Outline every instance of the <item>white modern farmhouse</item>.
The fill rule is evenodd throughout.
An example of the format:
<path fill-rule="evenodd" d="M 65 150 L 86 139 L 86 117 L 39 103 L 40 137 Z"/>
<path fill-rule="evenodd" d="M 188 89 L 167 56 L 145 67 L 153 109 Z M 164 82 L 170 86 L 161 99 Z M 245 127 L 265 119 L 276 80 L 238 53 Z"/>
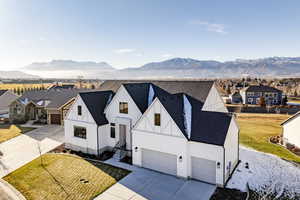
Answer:
<path fill-rule="evenodd" d="M 300 112 L 297 113 L 289 118 L 280 125 L 283 127 L 283 140 L 286 146 L 287 143 L 288 144 L 294 145 L 299 148 L 300 148 L 300 131 L 299 133 L 300 127 Z"/>
<path fill-rule="evenodd" d="M 238 163 L 239 157 L 239 135 L 239 130 L 234 117 L 227 110 L 213 82 L 209 81 L 178 81 L 128 82 L 116 81 L 115 83 L 109 82 L 101 91 L 80 93 L 68 113 L 65 120 L 65 147 L 75 150 L 98 155 L 105 151 L 114 151 L 116 157 L 121 159 L 125 156 L 131 156 L 133 164 L 139 166 L 185 178 L 191 178 L 210 183 L 224 186 Z M 116 91 L 115 85 L 119 86 Z"/>

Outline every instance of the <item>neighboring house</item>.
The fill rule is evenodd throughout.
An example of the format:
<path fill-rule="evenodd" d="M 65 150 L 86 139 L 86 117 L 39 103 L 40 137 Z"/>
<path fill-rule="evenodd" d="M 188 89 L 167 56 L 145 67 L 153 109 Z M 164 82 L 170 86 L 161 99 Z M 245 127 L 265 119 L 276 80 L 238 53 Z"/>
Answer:
<path fill-rule="evenodd" d="M 15 94 L 8 90 L 0 90 L 0 114 L 8 114 L 9 110 L 9 108 L 10 104 L 18 98 L 20 97 L 16 95 Z"/>
<path fill-rule="evenodd" d="M 75 89 L 75 85 L 73 84 L 65 84 L 61 85 L 54 85 L 48 88 L 48 90 L 63 90 L 68 89 L 72 90 Z"/>
<path fill-rule="evenodd" d="M 300 112 L 297 113 L 289 118 L 280 125 L 283 127 L 283 140 L 286 146 L 287 143 L 288 144 L 294 145 L 299 148 L 300 148 L 300 131 L 299 133 L 300 127 Z"/>
<path fill-rule="evenodd" d="M 123 83 L 117 82 L 110 82 L 111 90 L 103 91 L 80 93 L 75 100 L 65 119 L 65 147 L 75 150 L 98 155 L 105 151 L 114 151 L 116 156 L 120 159 L 127 155 L 132 157 L 133 164 L 185 178 L 192 178 L 219 185 L 224 186 L 238 162 L 238 134 L 239 130 L 233 116 L 229 114 L 213 82 L 195 81 L 196 87 L 189 83 L 161 81 L 166 88 L 169 82 L 169 90 L 174 89 L 175 94 L 153 83 Z M 178 93 L 180 89 L 184 91 L 193 91 L 198 99 L 185 92 Z M 115 85 L 119 85 L 119 89 L 114 89 Z"/>
<path fill-rule="evenodd" d="M 50 90 L 30 91 L 26 92 L 19 98 L 13 102 L 10 106 L 10 121 L 17 123 L 23 123 L 29 120 L 39 121 L 43 123 L 54 124 L 63 124 L 64 117 L 71 104 L 72 104 L 76 96 L 80 92 L 77 90 L 63 89 L 65 90 Z"/>
<path fill-rule="evenodd" d="M 259 86 L 253 85 L 251 86 L 250 86 L 241 90 L 240 93 L 242 97 L 243 101 L 243 104 L 259 104 L 260 98 L 262 97 L 264 98 L 267 105 L 278 105 L 282 103 L 282 91 L 272 87 L 260 85 Z"/>
<path fill-rule="evenodd" d="M 234 94 L 229 95 L 229 97 L 231 101 L 232 104 L 239 104 L 243 102 L 243 101 L 242 97 L 240 93 L 236 91 L 237 92 L 232 93 Z"/>

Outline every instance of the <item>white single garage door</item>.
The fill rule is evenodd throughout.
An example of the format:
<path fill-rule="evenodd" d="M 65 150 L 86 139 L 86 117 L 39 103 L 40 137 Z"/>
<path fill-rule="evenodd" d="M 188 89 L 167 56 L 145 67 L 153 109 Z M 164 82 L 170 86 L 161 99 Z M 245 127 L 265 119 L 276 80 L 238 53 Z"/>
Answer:
<path fill-rule="evenodd" d="M 176 175 L 177 175 L 177 156 L 175 155 L 170 154 L 156 151 L 146 149 L 142 149 L 142 165 L 143 167 L 158 171 L 169 174 Z"/>
<path fill-rule="evenodd" d="M 191 158 L 192 166 L 191 164 L 192 170 L 192 178 L 209 183 L 216 184 L 216 161 L 213 161 L 205 159 L 194 157 Z"/>

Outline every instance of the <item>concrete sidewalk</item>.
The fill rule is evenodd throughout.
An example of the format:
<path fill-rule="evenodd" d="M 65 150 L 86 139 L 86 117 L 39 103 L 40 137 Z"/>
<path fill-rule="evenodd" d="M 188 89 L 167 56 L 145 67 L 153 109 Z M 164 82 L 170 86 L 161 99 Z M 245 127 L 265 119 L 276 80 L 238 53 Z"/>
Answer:
<path fill-rule="evenodd" d="M 63 140 L 63 129 L 58 126 L 44 126 L 46 127 L 39 128 L 25 134 L 20 135 L 5 142 L 0 144 L 0 150 L 3 155 L 0 159 L 0 178 L 6 175 L 31 161 L 40 156 L 40 149 L 42 154 L 46 153 L 53 149 L 62 144 Z"/>
<path fill-rule="evenodd" d="M 143 200 L 147 199 L 152 200 L 209 200 L 211 196 L 214 192 L 217 186 L 209 184 L 192 180 L 187 180 L 179 178 L 169 175 L 142 168 L 119 162 L 113 159 L 109 159 L 106 163 L 126 169 L 132 171 L 129 175 L 124 178 L 97 197 L 96 196 L 95 200 Z"/>
<path fill-rule="evenodd" d="M 26 198 L 18 191 L 8 183 L 2 179 L 0 179 L 0 199 L 3 200 L 26 200 Z"/>

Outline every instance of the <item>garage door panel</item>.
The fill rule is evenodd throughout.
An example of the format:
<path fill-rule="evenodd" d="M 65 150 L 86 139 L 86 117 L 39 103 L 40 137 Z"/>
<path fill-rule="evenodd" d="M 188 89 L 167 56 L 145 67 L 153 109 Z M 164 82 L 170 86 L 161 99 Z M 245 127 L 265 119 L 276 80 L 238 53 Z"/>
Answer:
<path fill-rule="evenodd" d="M 52 114 L 50 115 L 51 123 L 52 124 L 60 124 L 61 122 L 61 115 L 59 114 Z"/>
<path fill-rule="evenodd" d="M 169 174 L 176 175 L 177 175 L 177 156 L 171 154 L 160 152 L 147 149 L 142 149 L 142 165 L 143 167 Z"/>
<path fill-rule="evenodd" d="M 192 164 L 191 169 L 192 167 L 192 178 L 202 181 L 214 184 L 216 183 L 216 161 L 209 160 L 201 158 L 193 157 L 191 159 Z"/>

